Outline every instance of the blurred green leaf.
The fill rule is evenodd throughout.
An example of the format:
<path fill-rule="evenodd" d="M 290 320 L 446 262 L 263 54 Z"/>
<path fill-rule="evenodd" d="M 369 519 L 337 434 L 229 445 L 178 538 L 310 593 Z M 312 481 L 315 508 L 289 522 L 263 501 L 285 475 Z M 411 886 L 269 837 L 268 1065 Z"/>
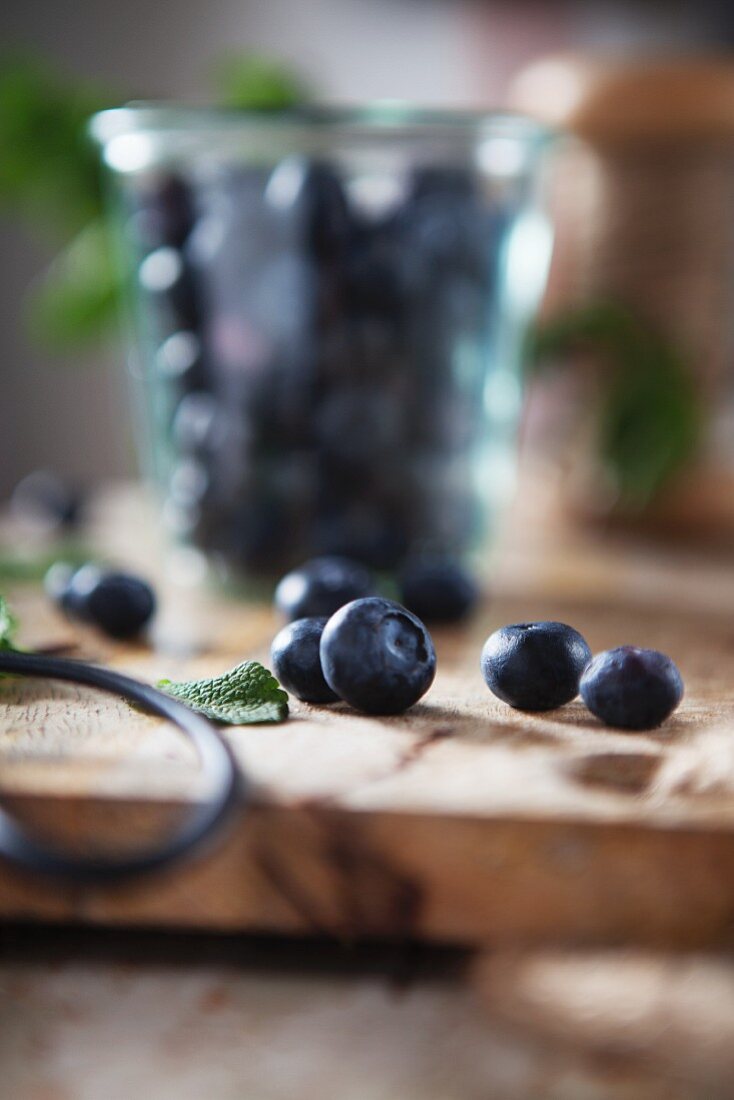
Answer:
<path fill-rule="evenodd" d="M 8 55 L 0 61 L 0 209 L 25 219 L 35 232 L 44 232 L 55 241 L 70 241 L 28 293 L 26 320 L 32 337 L 51 351 L 66 351 L 105 336 L 115 318 L 124 287 L 113 245 L 104 225 L 101 176 L 97 151 L 87 136 L 87 122 L 94 112 L 124 100 L 75 77 L 63 76 L 41 58 Z M 231 56 L 219 65 L 216 73 L 221 105 L 253 110 L 274 111 L 289 109 L 303 102 L 307 95 L 304 85 L 291 68 L 261 55 Z"/>
<path fill-rule="evenodd" d="M 4 596 L 0 593 L 0 650 L 12 650 L 15 648 L 14 639 L 18 624 L 16 618 L 11 611 L 7 602 Z"/>
<path fill-rule="evenodd" d="M 283 111 L 299 106 L 311 98 L 306 85 L 290 66 L 259 54 L 246 54 L 238 56 L 230 56 L 221 61 L 214 70 L 214 82 L 218 92 L 218 100 L 222 106 L 255 111 Z"/>
<path fill-rule="evenodd" d="M 599 456 L 614 480 L 619 494 L 619 508 L 628 512 L 643 510 L 694 455 L 702 439 L 703 411 L 693 375 L 679 352 L 662 336 L 621 303 L 603 302 L 565 313 L 535 328 L 530 345 L 530 362 L 537 366 L 583 346 L 600 353 L 610 370 L 603 378 L 604 389 L 598 432 Z"/>
<path fill-rule="evenodd" d="M 6 58 L 0 62 L 0 205 L 31 220 L 35 226 L 56 235 L 73 233 L 101 213 L 101 189 L 97 154 L 86 135 L 86 123 L 91 113 L 111 104 L 113 97 L 74 78 L 63 78 L 40 60 L 25 58 Z"/>
<path fill-rule="evenodd" d="M 100 337 L 117 319 L 125 282 L 106 224 L 102 219 L 97 219 L 80 231 L 29 290 L 26 305 L 26 322 L 32 337 L 38 342 L 56 351 L 66 350 Z"/>

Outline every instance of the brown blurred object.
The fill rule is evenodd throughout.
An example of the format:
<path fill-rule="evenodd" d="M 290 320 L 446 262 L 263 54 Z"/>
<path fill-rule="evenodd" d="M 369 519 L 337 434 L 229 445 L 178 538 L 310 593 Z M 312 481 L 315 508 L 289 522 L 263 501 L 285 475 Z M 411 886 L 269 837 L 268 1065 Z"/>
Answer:
<path fill-rule="evenodd" d="M 594 350 L 574 357 L 574 384 L 553 401 L 546 381 L 541 384 L 541 409 L 533 408 L 539 395 L 531 395 L 530 445 L 553 450 L 566 471 L 565 500 L 586 519 L 612 516 L 673 533 L 730 540 L 734 534 L 734 382 L 731 313 L 734 302 L 734 64 L 721 60 L 604 62 L 562 55 L 535 63 L 518 74 L 511 91 L 511 105 L 567 130 L 571 136 L 558 152 L 552 202 L 558 237 L 543 316 L 554 319 L 595 303 L 619 302 L 664 338 L 694 378 L 704 414 L 704 429 L 694 458 L 665 484 L 640 513 L 624 515 L 595 453 L 593 438 L 608 366 Z"/>
<path fill-rule="evenodd" d="M 734 962 L 730 956 L 684 955 L 678 956 L 611 949 L 603 952 L 541 952 L 522 954 L 483 955 L 475 966 L 474 975 L 478 991 L 495 1024 L 509 1025 L 515 1032 L 545 1044 L 631 1073 L 635 1068 L 650 1074 L 651 1092 L 641 1085 L 637 1100 L 660 1093 L 660 1085 L 665 1081 L 673 1091 L 664 1095 L 726 1100 L 734 1094 Z"/>

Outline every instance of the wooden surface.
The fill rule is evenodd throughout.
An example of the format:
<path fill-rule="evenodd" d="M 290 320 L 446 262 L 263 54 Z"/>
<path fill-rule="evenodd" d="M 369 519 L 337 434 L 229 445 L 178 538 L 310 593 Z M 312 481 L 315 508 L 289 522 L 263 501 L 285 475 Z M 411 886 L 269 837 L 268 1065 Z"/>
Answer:
<path fill-rule="evenodd" d="M 380 720 L 349 713 L 345 707 L 315 708 L 295 703 L 291 720 L 281 726 L 232 729 L 226 734 L 256 787 L 255 802 L 206 857 L 156 878 L 106 890 L 70 888 L 35 881 L 4 867 L 0 876 L 1 917 L 323 933 L 342 938 L 383 935 L 469 942 L 609 944 L 723 945 L 734 939 L 734 644 L 734 570 L 729 559 L 613 542 L 579 543 L 529 511 L 517 515 L 492 566 L 492 596 L 469 627 L 436 633 L 440 674 L 426 698 L 404 717 Z M 7 680 L 0 685 L 0 776 L 4 799 L 43 828 L 85 847 L 130 844 L 170 822 L 182 803 L 200 793 L 193 761 L 173 730 L 121 703 L 65 686 Z M 552 617 L 570 622 L 585 634 L 594 650 L 628 642 L 662 648 L 678 661 L 688 688 L 682 708 L 660 732 L 628 734 L 602 729 L 577 702 L 543 717 L 515 713 L 488 694 L 478 670 L 478 655 L 486 633 L 503 622 Z M 149 679 L 220 671 L 249 655 L 264 657 L 276 625 L 268 608 L 195 595 L 168 568 L 155 649 L 116 647 L 57 618 L 34 586 L 17 586 L 11 594 L 29 646 L 74 642 L 81 654 Z M 139 498 L 122 496 L 97 518 L 95 539 L 120 547 L 120 531 L 136 531 L 124 560 L 152 567 Z"/>
<path fill-rule="evenodd" d="M 498 959 L 490 977 L 498 989 L 491 1001 L 484 987 L 481 998 L 463 979 L 467 965 L 450 953 L 385 945 L 346 949 L 342 945 L 216 936 L 185 936 L 27 928 L 0 929 L 0 1095 L 11 1100 L 124 1100 L 136 1095 L 163 1100 L 278 1100 L 340 1098 L 355 1100 L 731 1100 L 733 1081 L 731 1050 L 731 968 L 707 957 L 661 960 L 651 956 L 573 958 L 528 956 L 526 967 L 511 963 L 520 988 L 509 987 L 510 959 Z M 551 998 L 558 1004 L 559 1020 L 550 1028 Z"/>
<path fill-rule="evenodd" d="M 689 1062 L 668 1048 L 659 1058 L 650 1057 L 649 995 L 634 1018 L 642 1021 L 640 1042 L 627 1044 L 624 1053 L 586 1051 L 573 1041 L 552 1044 L 526 1026 L 526 1018 L 489 1011 L 463 978 L 464 966 L 433 949 L 387 945 L 346 949 L 342 945 L 218 936 L 181 936 L 24 927 L 0 931 L 0 1059 L 3 1069 L 1 1095 L 9 1100 L 126 1100 L 134 1095 L 161 1100 L 325 1100 L 613 1100 L 730 1100 L 732 1076 L 723 1069 L 721 1045 L 701 1035 Z M 701 989 L 697 965 L 686 963 L 677 970 L 695 980 L 689 1003 L 694 1021 L 702 1018 L 698 993 L 711 993 L 711 981 Z M 568 1013 L 569 990 L 558 990 L 561 1011 Z M 682 988 L 671 1016 L 680 1020 Z M 659 1050 L 666 1045 L 660 1033 L 652 1041 Z"/>

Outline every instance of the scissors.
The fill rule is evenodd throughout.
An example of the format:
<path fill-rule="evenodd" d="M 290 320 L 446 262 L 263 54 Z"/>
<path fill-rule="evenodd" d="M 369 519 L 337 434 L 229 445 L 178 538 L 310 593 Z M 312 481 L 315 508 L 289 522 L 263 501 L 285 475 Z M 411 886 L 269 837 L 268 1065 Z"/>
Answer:
<path fill-rule="evenodd" d="M 195 852 L 221 828 L 236 806 L 242 806 L 247 802 L 248 784 L 236 764 L 231 749 L 212 723 L 183 704 L 151 686 L 114 671 L 72 659 L 0 650 L 0 673 L 68 681 L 121 696 L 149 713 L 169 720 L 186 736 L 196 749 L 203 776 L 212 792 L 204 803 L 196 802 L 176 831 L 157 844 L 136 854 L 121 856 L 76 856 L 38 840 L 6 810 L 0 806 L 0 856 L 18 867 L 37 873 L 59 877 L 74 883 L 96 885 L 162 869 Z"/>

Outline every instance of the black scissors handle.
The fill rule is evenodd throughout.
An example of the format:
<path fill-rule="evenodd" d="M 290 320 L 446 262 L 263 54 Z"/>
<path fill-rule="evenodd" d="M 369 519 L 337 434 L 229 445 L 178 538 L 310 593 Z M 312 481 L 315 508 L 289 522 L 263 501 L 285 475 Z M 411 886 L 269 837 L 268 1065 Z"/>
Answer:
<path fill-rule="evenodd" d="M 194 852 L 220 828 L 236 805 L 243 805 L 247 795 L 246 783 L 237 768 L 231 750 L 213 724 L 181 703 L 153 687 L 111 670 L 74 660 L 0 650 L 0 673 L 69 681 L 121 696 L 150 713 L 170 720 L 191 742 L 197 751 L 203 775 L 210 793 L 206 801 L 195 803 L 178 829 L 153 847 L 129 856 L 74 856 L 38 840 L 0 806 L 0 855 L 19 867 L 38 873 L 57 876 L 76 883 L 99 884 L 161 869 Z"/>

